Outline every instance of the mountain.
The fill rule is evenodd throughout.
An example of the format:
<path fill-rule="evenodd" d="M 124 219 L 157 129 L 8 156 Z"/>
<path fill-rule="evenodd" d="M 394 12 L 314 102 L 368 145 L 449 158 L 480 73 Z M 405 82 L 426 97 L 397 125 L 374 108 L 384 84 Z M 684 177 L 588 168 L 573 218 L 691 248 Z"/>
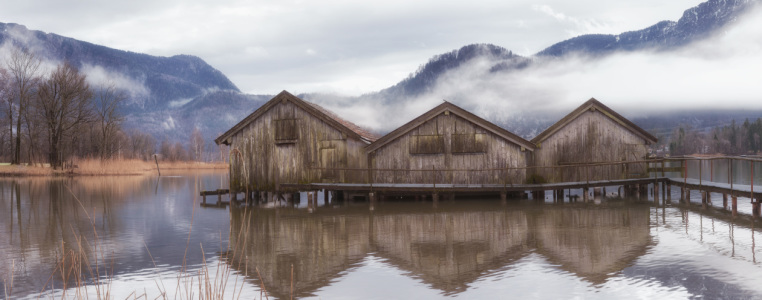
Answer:
<path fill-rule="evenodd" d="M 27 29 L 24 25 L 0 23 L 0 44 L 10 43 L 14 45 L 29 49 L 45 60 L 56 62 L 68 61 L 91 77 L 109 77 L 117 87 L 127 91 L 130 96 L 125 108 L 127 112 L 132 113 L 157 110 L 169 108 L 172 102 L 197 97 L 209 91 L 220 90 L 240 91 L 224 74 L 197 57 L 188 55 L 178 55 L 170 57 L 160 57 L 114 49 L 54 34 Z"/>
<path fill-rule="evenodd" d="M 758 2 L 754 0 L 709 0 L 685 11 L 682 16 L 677 22 L 671 21 L 662 21 L 645 29 L 622 33 L 617 35 L 595 34 L 583 35 L 557 43 L 541 51 L 536 55 L 543 56 L 561 56 L 573 53 L 580 53 L 588 55 L 600 55 L 623 50 L 629 51 L 647 49 L 667 50 L 686 45 L 692 42 L 708 37 L 718 29 L 734 21 L 751 6 Z"/>
<path fill-rule="evenodd" d="M 522 56 L 502 47 L 490 44 L 473 44 L 435 56 L 397 84 L 382 90 L 356 97 L 348 97 L 326 94 L 304 94 L 298 96 L 329 108 L 345 109 L 357 117 L 361 111 L 371 112 L 376 116 L 395 116 L 394 121 L 383 117 L 373 125 L 379 134 L 388 131 L 415 117 L 410 111 L 433 106 L 445 99 L 488 119 L 526 138 L 531 138 L 559 118 L 558 113 L 537 113 L 547 109 L 540 100 L 557 98 L 542 85 L 543 77 L 536 77 L 539 88 L 519 94 L 521 81 L 517 79 L 529 76 L 525 71 L 533 66 L 563 63 L 564 56 L 577 53 L 596 59 L 615 52 L 650 49 L 669 51 L 708 37 L 735 21 L 758 0 L 710 0 L 685 11 L 678 21 L 661 21 L 645 29 L 613 35 L 584 35 L 557 43 L 531 56 Z M 151 133 L 159 140 L 187 142 L 192 129 L 197 126 L 209 141 L 231 127 L 272 97 L 272 95 L 245 95 L 223 74 L 198 57 L 187 55 L 160 57 L 114 49 L 49 33 L 31 30 L 21 25 L 0 23 L 0 45 L 11 43 L 28 48 L 47 60 L 57 62 L 68 60 L 91 78 L 103 82 L 110 81 L 130 95 L 124 110 L 127 115 L 125 127 Z M 695 118 L 684 116 L 672 118 L 668 115 L 633 120 L 647 129 L 668 133 L 677 120 L 693 124 L 696 129 L 728 121 L 727 114 L 720 118 L 699 112 Z M 520 113 L 523 108 L 532 114 Z M 510 93 L 513 100 L 505 100 Z"/>
<path fill-rule="evenodd" d="M 208 64 L 199 57 L 188 55 L 177 55 L 169 57 L 162 57 L 114 49 L 58 35 L 29 29 L 22 25 L 9 23 L 0 23 L 0 46 L 12 45 L 28 49 L 44 61 L 56 64 L 67 60 L 86 74 L 92 83 L 113 84 L 118 89 L 126 93 L 128 98 L 122 109 L 126 116 L 124 127 L 128 130 L 135 129 L 152 134 L 159 141 L 164 140 L 186 142 L 194 127 L 199 127 L 206 138 L 210 140 L 237 122 L 264 102 L 259 100 L 270 96 L 244 95 L 223 73 Z"/>
<path fill-rule="evenodd" d="M 510 51 L 502 47 L 490 44 L 472 44 L 450 52 L 438 55 L 434 57 L 407 78 L 393 86 L 378 92 L 379 96 L 387 99 L 397 97 L 408 97 L 420 95 L 431 90 L 439 77 L 446 72 L 457 68 L 474 59 L 486 59 L 499 62 L 493 65 L 492 71 L 499 71 L 505 69 L 520 69 L 528 65 L 530 60 L 524 57 L 517 55 Z"/>
<path fill-rule="evenodd" d="M 523 89 L 512 85 L 522 81 L 515 79 L 533 75 L 523 71 L 534 66 L 542 66 L 549 70 L 548 65 L 561 65 L 569 54 L 579 54 L 594 60 L 616 52 L 647 50 L 666 51 L 675 50 L 712 36 L 736 21 L 753 6 L 759 4 L 759 0 L 710 0 L 686 10 L 678 21 L 662 21 L 644 29 L 615 35 L 591 34 L 572 38 L 555 44 L 531 56 L 520 56 L 505 48 L 490 44 L 475 44 L 435 56 L 408 77 L 391 87 L 358 97 L 353 101 L 382 103 L 387 107 L 414 107 L 416 102 L 429 101 L 433 98 L 447 100 L 474 112 L 523 137 L 530 138 L 562 116 L 558 112 L 546 113 L 536 109 L 532 103 L 523 108 L 532 114 L 528 116 L 517 112 L 521 103 L 498 100 Z M 682 116 L 677 119 L 696 124 L 695 128 L 714 124 L 712 112 L 697 112 L 699 120 L 692 120 Z M 541 95 L 549 92 L 539 84 L 540 88 L 532 91 L 530 98 L 554 98 L 553 94 Z M 379 115 L 400 115 L 406 109 L 390 108 Z M 676 126 L 680 124 L 666 118 L 657 122 Z M 312 100 L 331 102 L 330 98 L 318 98 Z M 671 130 L 654 128 L 666 132 Z M 492 98 L 489 104 L 486 98 Z"/>

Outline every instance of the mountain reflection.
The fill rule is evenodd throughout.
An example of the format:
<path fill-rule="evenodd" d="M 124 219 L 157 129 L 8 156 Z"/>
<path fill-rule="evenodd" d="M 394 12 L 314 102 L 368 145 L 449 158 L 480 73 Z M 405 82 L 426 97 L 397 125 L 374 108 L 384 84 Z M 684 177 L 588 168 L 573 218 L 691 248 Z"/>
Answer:
<path fill-rule="evenodd" d="M 311 213 L 301 209 L 267 209 L 253 208 L 232 210 L 231 219 L 229 263 L 232 267 L 246 274 L 265 288 L 269 294 L 279 298 L 290 298 L 292 282 L 295 297 L 310 296 L 358 264 L 371 253 L 447 295 L 463 292 L 475 281 L 493 274 L 532 252 L 539 253 L 565 270 L 593 283 L 601 283 L 633 263 L 651 245 L 649 205 L 610 204 L 593 207 L 571 205 L 561 206 L 511 204 L 504 207 L 494 202 L 460 201 L 441 205 L 436 209 L 425 203 L 385 203 L 370 213 L 366 207 L 323 208 Z"/>

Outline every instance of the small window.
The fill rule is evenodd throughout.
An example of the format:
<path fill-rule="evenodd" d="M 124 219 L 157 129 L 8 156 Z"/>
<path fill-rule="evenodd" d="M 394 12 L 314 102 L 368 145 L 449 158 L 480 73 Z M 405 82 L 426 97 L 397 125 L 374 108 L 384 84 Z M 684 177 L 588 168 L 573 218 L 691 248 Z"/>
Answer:
<path fill-rule="evenodd" d="M 296 124 L 296 119 L 282 119 L 274 121 L 275 125 L 275 143 L 295 143 L 298 138 Z"/>
<path fill-rule="evenodd" d="M 486 149 L 485 134 L 481 133 L 475 134 L 452 134 L 451 147 L 452 154 L 482 153 L 486 153 Z"/>
<path fill-rule="evenodd" d="M 410 139 L 410 150 L 409 148 L 411 154 L 439 154 L 444 153 L 444 139 L 442 135 L 413 135 Z"/>

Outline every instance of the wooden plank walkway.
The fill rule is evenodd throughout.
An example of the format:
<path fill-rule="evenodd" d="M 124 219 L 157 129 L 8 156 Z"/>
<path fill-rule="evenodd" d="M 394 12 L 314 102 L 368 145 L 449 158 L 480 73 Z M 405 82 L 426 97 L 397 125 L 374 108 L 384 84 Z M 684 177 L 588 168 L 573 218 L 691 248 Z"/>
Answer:
<path fill-rule="evenodd" d="M 665 182 L 668 178 L 652 178 L 647 178 L 593 181 L 585 182 L 573 182 L 538 184 L 515 184 L 511 185 L 489 184 L 385 184 L 381 183 L 365 184 L 337 183 L 319 183 L 297 184 L 281 184 L 281 187 L 285 188 L 301 190 L 336 190 L 360 192 L 451 192 L 465 193 L 472 192 L 478 193 L 489 192 L 536 191 L 602 187 L 607 186 L 613 186 L 643 184 L 649 184 L 657 182 Z"/>
<path fill-rule="evenodd" d="M 695 179 L 673 178 L 666 178 L 667 183 L 678 187 L 682 187 L 684 186 L 692 190 L 699 190 L 718 193 L 727 194 L 743 197 L 752 197 L 752 186 L 748 184 L 735 184 L 721 183 Z M 758 186 L 754 186 L 755 190 L 753 193 L 753 198 L 758 199 L 762 198 L 762 187 Z"/>
<path fill-rule="evenodd" d="M 223 208 L 227 205 L 229 205 L 229 202 L 226 202 L 222 201 L 222 195 L 229 194 L 229 189 L 218 189 L 216 190 L 206 191 L 202 191 L 200 192 L 200 196 L 202 196 L 202 203 L 199 204 L 203 207 L 223 207 Z M 215 204 L 207 204 L 206 197 L 207 196 L 211 196 L 213 195 L 217 195 L 217 200 Z"/>

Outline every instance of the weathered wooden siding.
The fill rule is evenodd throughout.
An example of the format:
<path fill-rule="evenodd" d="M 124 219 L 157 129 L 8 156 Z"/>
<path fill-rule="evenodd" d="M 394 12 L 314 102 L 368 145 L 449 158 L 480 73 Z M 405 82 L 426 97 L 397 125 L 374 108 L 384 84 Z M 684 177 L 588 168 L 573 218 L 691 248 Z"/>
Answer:
<path fill-rule="evenodd" d="M 231 188 L 239 191 L 274 190 L 282 183 L 333 182 L 365 182 L 365 177 L 345 171 L 327 170 L 323 168 L 367 168 L 367 161 L 363 142 L 347 138 L 343 133 L 304 110 L 290 101 L 282 100 L 231 137 L 231 166 L 230 170 Z M 287 133 L 289 127 L 295 127 L 296 139 L 291 139 L 291 134 Z M 284 122 L 278 120 L 293 120 L 294 126 L 289 125 L 290 121 Z"/>
<path fill-rule="evenodd" d="M 541 142 L 538 149 L 533 152 L 533 166 L 554 166 L 578 163 L 630 161 L 644 160 L 647 154 L 646 141 L 602 113 L 598 110 L 593 111 L 589 110 Z M 534 169 L 528 173 L 542 176 L 547 182 L 571 182 L 593 180 L 635 178 L 645 176 L 645 164 L 601 166 L 585 168 L 568 167 L 561 169 Z"/>
<path fill-rule="evenodd" d="M 373 182 L 384 183 L 430 183 L 475 184 L 500 184 L 521 183 L 525 181 L 525 169 L 504 170 L 506 168 L 526 166 L 526 156 L 521 147 L 494 134 L 457 115 L 441 113 L 377 150 L 369 156 L 373 167 Z M 453 153 L 453 146 L 461 151 L 485 151 L 480 153 Z M 457 144 L 472 141 L 479 146 Z M 443 145 L 443 151 L 438 151 L 439 144 Z M 474 135 L 471 139 L 460 135 Z M 412 154 L 414 153 L 433 153 L 431 154 Z M 391 169 L 402 171 L 389 171 Z"/>

